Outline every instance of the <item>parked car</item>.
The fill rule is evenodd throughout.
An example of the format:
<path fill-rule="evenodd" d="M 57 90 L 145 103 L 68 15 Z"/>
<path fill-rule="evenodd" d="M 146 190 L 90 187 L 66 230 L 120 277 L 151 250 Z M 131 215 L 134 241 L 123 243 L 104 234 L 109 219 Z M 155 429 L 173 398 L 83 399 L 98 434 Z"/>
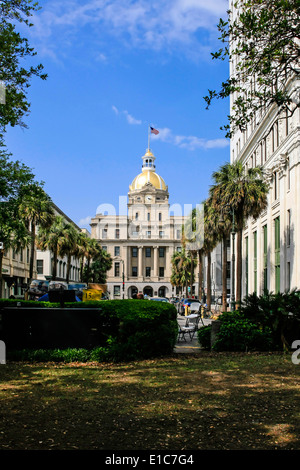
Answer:
<path fill-rule="evenodd" d="M 162 297 L 150 297 L 149 300 L 160 301 L 164 302 L 168 302 L 170 301 L 166 298 Z"/>

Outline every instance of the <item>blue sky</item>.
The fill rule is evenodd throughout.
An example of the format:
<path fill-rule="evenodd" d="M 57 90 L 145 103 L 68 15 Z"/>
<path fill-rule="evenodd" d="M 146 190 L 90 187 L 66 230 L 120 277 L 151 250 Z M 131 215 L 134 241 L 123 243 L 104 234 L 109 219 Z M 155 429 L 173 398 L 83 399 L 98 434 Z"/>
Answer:
<path fill-rule="evenodd" d="M 151 2 L 140 0 L 39 0 L 42 9 L 33 17 L 34 27 L 23 31 L 37 52 L 35 61 L 43 63 L 48 80 L 34 79 L 28 93 L 32 113 L 25 119 L 29 129 L 12 128 L 8 130 L 6 140 L 8 149 L 15 158 L 32 168 L 37 180 L 45 182 L 45 188 L 55 204 L 79 226 L 89 228 L 89 219 L 94 216 L 99 205 L 112 204 L 119 214 L 119 197 L 126 197 L 132 180 L 141 172 L 142 158 L 147 148 L 149 124 L 159 130 L 159 136 L 151 136 L 150 147 L 156 158 L 156 171 L 165 179 L 170 195 L 170 204 L 195 205 L 207 198 L 212 173 L 229 160 L 229 142 L 219 127 L 226 123 L 229 101 L 217 101 L 206 111 L 204 97 L 210 89 L 216 88 L 228 76 L 228 63 L 211 60 L 210 53 L 221 47 L 216 26 L 220 17 L 225 18 L 228 0 L 155 0 Z"/>

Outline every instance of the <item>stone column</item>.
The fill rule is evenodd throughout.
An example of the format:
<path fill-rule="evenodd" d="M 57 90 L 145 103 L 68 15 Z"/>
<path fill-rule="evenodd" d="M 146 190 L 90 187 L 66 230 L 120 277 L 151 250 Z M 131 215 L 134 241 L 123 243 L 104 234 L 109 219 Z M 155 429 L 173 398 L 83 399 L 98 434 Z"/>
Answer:
<path fill-rule="evenodd" d="M 144 247 L 140 246 L 138 248 L 138 277 L 143 279 L 144 275 L 143 270 L 143 248 Z"/>
<path fill-rule="evenodd" d="M 158 277 L 158 246 L 154 246 L 153 248 L 154 254 L 154 266 L 153 277 Z"/>

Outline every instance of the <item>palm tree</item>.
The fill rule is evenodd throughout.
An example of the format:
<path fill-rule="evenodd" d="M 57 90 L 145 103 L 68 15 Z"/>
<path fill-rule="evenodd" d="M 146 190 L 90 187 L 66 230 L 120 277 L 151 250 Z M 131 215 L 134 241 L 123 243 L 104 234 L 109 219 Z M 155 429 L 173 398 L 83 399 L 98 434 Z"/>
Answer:
<path fill-rule="evenodd" d="M 194 272 L 197 265 L 197 255 L 202 246 L 203 240 L 203 235 L 201 232 L 202 227 L 201 225 L 202 219 L 202 215 L 199 207 L 193 209 L 184 224 L 182 238 L 182 244 L 190 254 L 191 262 L 191 270 L 190 287 L 192 293 L 192 289 L 194 282 Z M 199 283 L 200 281 L 200 274 L 199 276 Z M 201 267 L 202 269 L 202 262 Z"/>
<path fill-rule="evenodd" d="M 228 217 L 229 213 L 234 211 L 237 233 L 237 248 L 236 285 L 236 304 L 241 305 L 242 253 L 242 231 L 244 227 L 245 220 L 250 217 L 257 219 L 261 213 L 267 206 L 268 185 L 263 179 L 263 171 L 261 167 L 251 168 L 247 170 L 239 160 L 231 164 L 227 163 L 217 171 L 213 173 L 213 178 L 216 183 L 214 189 L 215 196 L 220 203 L 220 207 L 224 215 Z"/>
<path fill-rule="evenodd" d="M 215 223 L 217 229 L 216 233 L 217 241 L 222 243 L 222 310 L 227 312 L 227 241 L 231 231 L 232 222 L 230 217 L 225 218 L 222 209 L 222 202 L 224 201 L 218 199 L 218 194 L 217 189 L 215 192 L 215 186 L 212 186 L 209 191 L 210 195 L 209 199 L 209 203 L 213 210 L 215 218 L 216 218 Z"/>
<path fill-rule="evenodd" d="M 84 271 L 83 278 L 84 282 L 90 282 L 104 284 L 106 283 L 107 275 L 107 271 L 111 268 L 112 264 L 112 260 L 110 254 L 105 251 L 101 249 L 101 250 L 98 254 L 96 259 L 92 262 L 90 267 L 86 267 Z"/>
<path fill-rule="evenodd" d="M 208 198 L 204 203 L 204 242 L 203 249 L 204 253 L 207 257 L 207 300 L 206 302 L 209 310 L 211 307 L 211 253 L 213 249 L 214 249 L 218 242 L 218 228 L 216 220 L 216 214 L 212 205 L 210 198 Z"/>
<path fill-rule="evenodd" d="M 67 256 L 67 264 L 66 281 L 68 284 L 70 276 L 71 260 L 72 256 L 76 254 L 77 247 L 78 233 L 72 224 L 66 223 L 64 227 L 64 232 L 62 237 L 59 243 L 58 255 L 62 257 Z"/>
<path fill-rule="evenodd" d="M 86 247 L 87 271 L 87 275 L 89 278 L 90 265 L 92 260 L 97 259 L 101 257 L 101 247 L 99 243 L 96 239 L 92 238 L 88 238 L 87 240 Z"/>
<path fill-rule="evenodd" d="M 28 283 L 30 283 L 33 277 L 34 257 L 35 252 L 36 230 L 37 225 L 45 228 L 50 226 L 54 218 L 54 212 L 51 199 L 45 192 L 40 185 L 36 183 L 29 184 L 22 189 L 21 202 L 19 209 L 19 216 L 25 223 L 30 231 L 31 243 L 29 277 Z"/>
<path fill-rule="evenodd" d="M 188 284 L 190 280 L 191 274 L 191 258 L 187 254 L 183 245 L 182 251 L 174 253 L 171 260 L 172 268 L 171 283 L 179 288 L 182 293 L 184 286 L 186 289 L 186 295 L 188 298 Z"/>
<path fill-rule="evenodd" d="M 9 248 L 13 248 L 17 252 L 22 248 L 28 246 L 30 239 L 27 228 L 24 223 L 25 222 L 18 217 L 18 204 L 12 200 L 1 204 L 0 215 L 0 239 L 3 244 L 3 249 L 0 250 L 0 298 L 2 295 L 2 287 L 3 281 L 2 266 L 4 254 Z M 9 216 L 9 224 L 6 222 Z"/>
<path fill-rule="evenodd" d="M 57 261 L 60 248 L 63 239 L 65 235 L 66 227 L 66 223 L 62 217 L 57 215 L 54 218 L 52 225 L 49 227 L 39 227 L 37 238 L 37 245 L 39 249 L 44 250 L 49 250 L 53 253 L 52 268 L 52 280 L 56 280 L 57 274 Z"/>
<path fill-rule="evenodd" d="M 89 238 L 88 237 L 85 232 L 79 232 L 77 235 L 77 244 L 74 255 L 80 260 L 80 279 L 82 283 L 83 281 L 83 273 L 85 260 L 87 252 L 87 246 Z"/>

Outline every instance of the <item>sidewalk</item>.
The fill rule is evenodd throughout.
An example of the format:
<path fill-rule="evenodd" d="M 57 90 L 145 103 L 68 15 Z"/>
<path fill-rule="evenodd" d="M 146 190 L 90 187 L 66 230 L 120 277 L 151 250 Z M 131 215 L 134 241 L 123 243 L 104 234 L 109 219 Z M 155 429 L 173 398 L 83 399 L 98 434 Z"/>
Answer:
<path fill-rule="evenodd" d="M 182 338 L 180 341 L 177 340 L 174 350 L 174 353 L 185 353 L 196 354 L 201 352 L 201 349 L 198 340 L 196 332 L 195 334 L 192 341 L 190 341 L 190 339 L 188 335 L 186 335 L 186 340 L 185 342 Z M 177 318 L 178 324 L 184 326 L 186 322 L 186 320 L 184 316 L 178 315 Z M 204 326 L 211 324 L 212 319 L 203 319 Z M 203 325 L 202 322 L 200 320 L 199 327 L 200 329 Z"/>

